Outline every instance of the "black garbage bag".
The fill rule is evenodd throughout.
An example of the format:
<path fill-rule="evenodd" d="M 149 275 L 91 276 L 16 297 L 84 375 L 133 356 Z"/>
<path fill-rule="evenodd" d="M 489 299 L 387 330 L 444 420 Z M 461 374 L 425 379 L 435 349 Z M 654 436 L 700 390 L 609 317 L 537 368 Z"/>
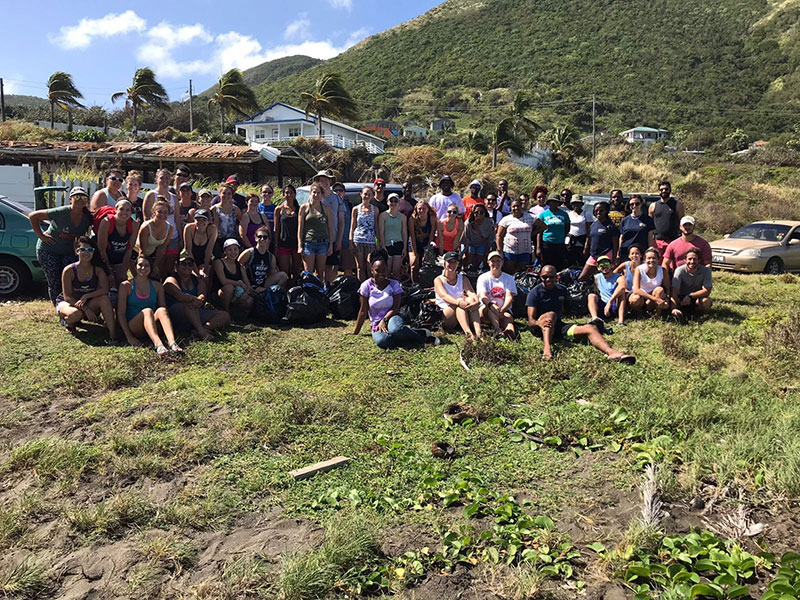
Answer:
<path fill-rule="evenodd" d="M 328 287 L 326 292 L 330 302 L 330 310 L 334 318 L 349 320 L 356 318 L 360 305 L 360 299 L 359 290 L 361 283 L 355 276 L 341 275 L 336 278 Z"/>
<path fill-rule="evenodd" d="M 431 300 L 425 300 L 420 305 L 420 309 L 418 315 L 410 324 L 411 327 L 418 328 L 434 329 L 443 319 L 443 314 L 441 308 L 435 304 L 435 301 Z"/>
<path fill-rule="evenodd" d="M 433 288 L 435 279 L 443 273 L 443 268 L 435 264 L 423 264 L 420 268 L 418 277 L 418 281 L 421 286 L 425 288 Z"/>
<path fill-rule="evenodd" d="M 514 317 L 518 317 L 526 318 L 527 314 L 526 302 L 527 296 L 531 289 L 540 283 L 539 270 L 531 269 L 517 272 L 514 276 L 517 292 L 512 307 Z"/>
<path fill-rule="evenodd" d="M 303 272 L 301 279 L 301 285 L 290 289 L 288 293 L 288 306 L 284 320 L 290 323 L 301 325 L 319 322 L 326 317 L 329 309 L 329 300 L 324 291 L 324 287 L 319 279 L 310 272 Z"/>
<path fill-rule="evenodd" d="M 477 289 L 477 280 L 481 273 L 480 268 L 470 265 L 465 268 L 462 271 L 463 276 L 467 278 L 470 282 L 474 291 L 478 290 Z"/>
<path fill-rule="evenodd" d="M 592 290 L 591 284 L 587 282 L 576 281 L 567 286 L 568 291 L 568 295 L 566 303 L 566 311 L 569 315 L 576 316 L 582 316 L 589 314 L 588 305 L 588 297 Z"/>
<path fill-rule="evenodd" d="M 404 293 L 401 306 L 398 313 L 404 320 L 409 325 L 413 324 L 419 316 L 421 306 L 424 301 L 433 299 L 436 293 L 431 289 L 427 289 L 418 284 L 414 284 L 407 289 Z"/>
<path fill-rule="evenodd" d="M 436 264 L 438 260 L 438 249 L 432 241 L 425 249 L 423 254 L 423 258 L 422 260 L 423 264 Z"/>
<path fill-rule="evenodd" d="M 574 277 L 572 271 L 569 269 L 565 269 L 558 272 L 557 275 L 557 282 L 567 287 L 569 287 L 573 282 L 577 280 L 577 277 Z"/>
<path fill-rule="evenodd" d="M 255 299 L 251 315 L 256 320 L 265 323 L 278 323 L 285 317 L 289 301 L 287 293 L 284 289 L 277 285 L 273 285 L 257 296 Z"/>

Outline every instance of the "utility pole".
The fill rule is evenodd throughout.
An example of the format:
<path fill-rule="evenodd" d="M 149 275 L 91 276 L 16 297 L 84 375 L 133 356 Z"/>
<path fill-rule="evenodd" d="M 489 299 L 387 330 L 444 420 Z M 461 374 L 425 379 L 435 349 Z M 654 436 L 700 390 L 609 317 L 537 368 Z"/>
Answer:
<path fill-rule="evenodd" d="M 595 127 L 595 118 L 597 115 L 597 97 L 592 93 L 592 162 L 594 162 L 594 159 L 597 154 L 597 138 L 594 136 L 597 131 Z"/>
<path fill-rule="evenodd" d="M 193 93 L 192 88 L 192 81 L 193 80 L 189 79 L 189 126 L 190 132 L 193 131 L 193 101 L 192 97 Z"/>
<path fill-rule="evenodd" d="M 4 123 L 6 119 L 5 108 L 5 104 L 4 93 L 3 80 L 4 79 L 0 78 L 0 112 L 2 115 L 2 120 Z"/>

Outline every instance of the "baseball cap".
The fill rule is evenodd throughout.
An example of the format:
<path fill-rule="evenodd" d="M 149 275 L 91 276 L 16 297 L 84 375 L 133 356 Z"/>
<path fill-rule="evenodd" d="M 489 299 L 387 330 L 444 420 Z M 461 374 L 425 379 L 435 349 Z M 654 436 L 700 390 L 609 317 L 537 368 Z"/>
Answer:
<path fill-rule="evenodd" d="M 183 182 L 185 183 L 181 183 L 178 188 L 180 190 L 188 188 L 190 191 L 192 188 L 192 187 L 191 183 L 187 182 Z"/>
<path fill-rule="evenodd" d="M 208 189 L 206 188 L 204 188 L 199 191 L 198 196 L 201 197 L 205 195 L 213 196 L 212 192 Z"/>
<path fill-rule="evenodd" d="M 445 181 L 449 181 L 452 185 L 454 183 L 452 178 L 451 176 L 446 174 L 441 177 L 439 183 L 441 186 L 441 183 Z"/>
<path fill-rule="evenodd" d="M 503 255 L 498 251 L 494 251 L 490 252 L 487 257 L 487 261 L 489 261 L 494 258 L 499 258 L 502 260 L 504 259 Z"/>
<path fill-rule="evenodd" d="M 230 175 L 226 180 L 226 183 L 239 183 L 239 179 L 237 174 L 232 174 L 234 175 Z"/>
<path fill-rule="evenodd" d="M 561 199 L 559 197 L 555 196 L 551 196 L 547 198 L 546 203 L 555 202 L 559 204 L 561 203 Z"/>
<path fill-rule="evenodd" d="M 480 181 L 476 179 L 477 180 L 473 180 L 469 185 L 470 188 L 476 187 L 478 188 L 482 188 L 482 185 Z"/>
<path fill-rule="evenodd" d="M 681 226 L 687 223 L 694 225 L 695 225 L 696 222 L 694 217 L 688 215 L 681 218 L 680 223 Z"/>
<path fill-rule="evenodd" d="M 400 196 L 396 193 L 392 193 L 388 195 L 387 200 L 388 201 L 392 201 L 390 200 L 394 199 L 398 201 L 400 200 Z"/>
<path fill-rule="evenodd" d="M 186 262 L 190 262 L 194 263 L 194 259 L 193 255 L 189 253 L 184 249 L 180 253 L 178 261 L 180 263 Z"/>
<path fill-rule="evenodd" d="M 460 257 L 458 252 L 452 251 L 451 251 L 444 254 L 443 259 L 446 262 L 453 260 L 459 260 Z"/>
<path fill-rule="evenodd" d="M 581 196 L 579 195 L 574 195 L 570 200 L 570 204 L 582 204 L 584 203 Z"/>
<path fill-rule="evenodd" d="M 374 180 L 373 185 L 379 184 L 385 184 L 386 182 L 383 178 L 379 177 L 378 177 Z"/>
<path fill-rule="evenodd" d="M 210 212 L 206 209 L 197 209 L 194 214 L 194 216 L 195 220 L 199 218 L 203 218 L 209 220 L 211 219 L 211 215 Z"/>
<path fill-rule="evenodd" d="M 88 197 L 88 193 L 83 187 L 79 187 L 77 186 L 72 188 L 69 194 L 69 198 L 71 198 L 75 196 L 83 195 Z"/>
<path fill-rule="evenodd" d="M 234 238 L 230 238 L 225 241 L 223 245 L 223 249 L 233 245 L 239 246 L 240 245 L 238 241 Z"/>
<path fill-rule="evenodd" d="M 611 259 L 607 256 L 603 255 L 597 258 L 597 264 L 599 265 L 604 263 L 611 264 Z"/>

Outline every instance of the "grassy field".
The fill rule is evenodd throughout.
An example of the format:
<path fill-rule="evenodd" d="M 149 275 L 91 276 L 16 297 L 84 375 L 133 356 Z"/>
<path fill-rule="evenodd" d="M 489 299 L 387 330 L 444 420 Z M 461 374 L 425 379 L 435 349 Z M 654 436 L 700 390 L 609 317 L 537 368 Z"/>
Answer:
<path fill-rule="evenodd" d="M 611 364 L 589 346 L 562 346 L 552 364 L 540 362 L 541 344 L 526 332 L 520 344 L 502 343 L 485 352 L 493 361 L 474 362 L 469 372 L 458 365 L 459 336 L 446 336 L 441 346 L 415 351 L 379 351 L 368 335 L 348 336 L 353 324 L 329 320 L 314 329 L 232 327 L 212 343 L 188 343 L 185 359 L 163 363 L 150 349 L 103 347 L 98 329 L 65 334 L 47 303 L 39 299 L 0 305 L 0 566 L 0 596 L 40 598 L 308 598 L 395 595 L 401 598 L 609 598 L 760 597 L 800 587 L 800 565 L 787 550 L 800 550 L 800 385 L 798 374 L 800 281 L 792 274 L 779 277 L 715 274 L 715 310 L 705 321 L 681 325 L 637 319 L 611 336 L 612 344 L 639 357 L 636 367 Z M 288 471 L 341 454 L 352 459 L 348 466 L 295 483 Z M 443 414 L 455 401 L 469 404 L 469 418 L 457 424 Z M 431 455 L 434 441 L 452 444 L 456 458 L 444 461 Z"/>

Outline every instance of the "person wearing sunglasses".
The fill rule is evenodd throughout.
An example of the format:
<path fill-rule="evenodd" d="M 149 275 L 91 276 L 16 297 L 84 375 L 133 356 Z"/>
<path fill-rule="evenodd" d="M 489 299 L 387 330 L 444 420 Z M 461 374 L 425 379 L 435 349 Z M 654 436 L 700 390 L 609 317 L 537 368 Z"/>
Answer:
<path fill-rule="evenodd" d="M 388 196 L 389 209 L 378 216 L 378 238 L 380 242 L 380 247 L 388 253 L 388 259 L 389 277 L 395 280 L 399 278 L 402 272 L 402 263 L 408 252 L 408 231 L 406 217 L 399 210 L 400 197 L 395 192 Z"/>
<path fill-rule="evenodd" d="M 386 193 L 386 183 L 383 178 L 377 177 L 373 183 L 373 189 L 374 195 L 372 201 L 372 205 L 376 207 L 382 213 L 388 210 L 388 197 Z"/>
<path fill-rule="evenodd" d="M 89 211 L 94 214 L 101 208 L 105 206 L 114 207 L 119 199 L 126 197 L 122 190 L 122 186 L 125 181 L 125 175 L 124 171 L 118 168 L 112 168 L 107 171 L 106 180 L 106 187 L 97 190 L 92 197 L 89 207 Z"/>
<path fill-rule="evenodd" d="M 69 194 L 69 205 L 31 212 L 28 216 L 34 233 L 37 237 L 36 254 L 47 281 L 49 298 L 55 306 L 56 299 L 62 291 L 62 282 L 61 275 L 64 267 L 76 261 L 74 243 L 80 237 L 86 235 L 92 226 L 93 218 L 88 209 L 89 197 L 85 189 L 81 187 L 73 187 Z M 47 220 L 48 226 L 47 231 L 42 231 L 42 225 Z"/>
<path fill-rule="evenodd" d="M 62 324 L 69 332 L 74 333 L 76 325 L 81 321 L 98 322 L 101 315 L 109 334 L 109 343 L 117 346 L 117 323 L 109 296 L 108 278 L 102 262 L 92 240 L 84 236 L 77 239 L 76 250 L 78 261 L 65 267 L 62 273 L 62 293 L 57 297 L 56 310 Z"/>
<path fill-rule="evenodd" d="M 261 192 L 260 201 L 258 205 L 258 212 L 266 216 L 271 230 L 274 230 L 274 215 L 276 207 L 273 202 L 274 198 L 274 189 L 270 184 L 266 183 L 261 187 Z"/>
<path fill-rule="evenodd" d="M 185 332 L 193 330 L 198 339 L 209 342 L 212 338 L 211 331 L 224 326 L 230 323 L 230 315 L 226 312 L 214 309 L 207 301 L 209 296 L 207 279 L 199 276 L 196 263 L 190 252 L 182 251 L 176 264 L 175 272 L 166 279 L 163 286 L 166 297 L 169 317 L 176 331 Z"/>
<path fill-rule="evenodd" d="M 557 340 L 574 341 L 585 341 L 605 354 L 610 360 L 627 364 L 635 364 L 635 357 L 616 350 L 605 339 L 595 323 L 581 325 L 564 323 L 561 318 L 568 292 L 565 286 L 556 282 L 557 272 L 553 266 L 547 264 L 540 272 L 541 283 L 535 286 L 528 294 L 526 301 L 528 323 L 533 334 L 543 339 L 543 360 L 553 360 L 553 342 Z"/>
<path fill-rule="evenodd" d="M 264 225 L 255 232 L 254 238 L 256 245 L 243 251 L 238 258 L 239 263 L 247 269 L 248 277 L 251 284 L 251 293 L 256 296 L 263 293 L 268 288 L 273 285 L 284 287 L 288 281 L 288 275 L 278 269 L 276 257 L 270 252 L 271 240 L 270 229 Z"/>
<path fill-rule="evenodd" d="M 461 246 L 461 240 L 464 230 L 464 221 L 461 219 L 459 209 L 454 203 L 447 207 L 445 218 L 438 222 L 438 227 L 437 244 L 440 255 L 453 251 L 460 252 Z"/>
<path fill-rule="evenodd" d="M 640 248 L 647 248 L 655 246 L 654 230 L 655 228 L 652 218 L 644 212 L 644 203 L 642 198 L 639 194 L 634 194 L 629 198 L 628 205 L 631 213 L 623 218 L 620 227 L 619 250 L 619 257 L 627 257 L 631 247 L 636 246 Z"/>
<path fill-rule="evenodd" d="M 262 227 L 268 224 L 266 216 L 258 210 L 260 199 L 258 195 L 254 194 L 248 194 L 247 199 L 247 210 L 242 212 L 238 225 L 239 229 L 239 238 L 242 242 L 245 249 L 254 247 L 256 243 L 255 236 L 257 230 Z"/>
<path fill-rule="evenodd" d="M 648 215 L 654 220 L 656 248 L 662 256 L 665 252 L 668 244 L 680 236 L 679 222 L 685 215 L 684 206 L 671 195 L 671 184 L 667 181 L 661 181 L 658 186 L 659 196 L 659 201 L 653 203 L 649 206 Z"/>

